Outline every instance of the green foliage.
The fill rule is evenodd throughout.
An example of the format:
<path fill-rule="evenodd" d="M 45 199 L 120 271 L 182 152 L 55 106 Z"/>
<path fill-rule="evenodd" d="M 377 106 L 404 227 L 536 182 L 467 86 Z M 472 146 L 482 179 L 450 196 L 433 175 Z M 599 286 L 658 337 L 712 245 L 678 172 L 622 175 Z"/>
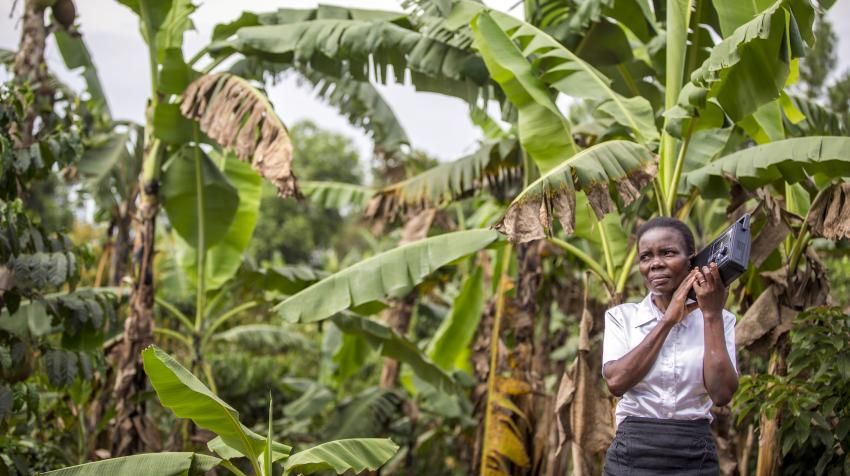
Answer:
<path fill-rule="evenodd" d="M 187 370 L 164 351 L 151 347 L 142 352 L 146 372 L 163 405 L 171 409 L 176 416 L 191 419 L 199 426 L 215 432 L 221 437 L 225 444 L 255 462 L 267 444 L 265 439 L 247 428 L 239 421 L 237 412 L 229 405 L 216 396 Z"/>
<path fill-rule="evenodd" d="M 391 328 L 377 322 L 348 314 L 342 313 L 331 318 L 335 325 L 345 333 L 356 335 L 365 339 L 373 348 L 380 349 L 381 355 L 408 364 L 417 376 L 441 392 L 448 393 L 459 393 L 459 388 L 454 379 L 429 360 L 413 343 L 401 336 Z"/>
<path fill-rule="evenodd" d="M 325 319 L 338 312 L 392 296 L 397 296 L 410 290 L 438 268 L 487 246 L 497 240 L 497 232 L 479 229 L 444 234 L 411 243 L 371 257 L 330 276 L 283 301 L 275 307 L 275 312 L 289 322 L 313 322 Z"/>
<path fill-rule="evenodd" d="M 688 189 L 695 187 L 706 197 L 715 198 L 723 196 L 729 187 L 723 178 L 728 174 L 732 176 L 746 188 L 752 190 L 760 186 L 780 181 L 791 183 L 805 182 L 811 176 L 827 180 L 848 175 L 850 171 L 850 137 L 804 137 L 788 139 L 745 149 L 723 157 L 687 174 L 684 181 Z"/>
<path fill-rule="evenodd" d="M 42 474 L 56 476 L 93 476 L 107 474 L 118 476 L 129 476 L 143 474 L 170 476 L 184 475 L 189 476 L 200 476 L 215 468 L 221 460 L 211 456 L 188 452 L 174 453 L 141 454 L 95 462 L 48 472 Z"/>
<path fill-rule="evenodd" d="M 193 247 L 198 247 L 199 236 L 203 233 L 205 246 L 209 249 L 224 238 L 236 214 L 240 202 L 239 193 L 222 172 L 200 148 L 187 146 L 178 151 L 164 169 L 162 186 L 163 206 L 168 213 L 170 223 L 181 237 Z M 203 214 L 204 231 L 198 229 L 198 214 Z M 197 196 L 203 192 L 203 210 L 198 209 L 199 202 Z M 196 177 L 196 169 L 200 169 L 200 182 Z"/>
<path fill-rule="evenodd" d="M 742 376 L 735 403 L 739 421 L 755 412 L 764 411 L 769 418 L 782 411 L 781 443 L 784 474 L 847 474 L 848 454 L 842 449 L 850 446 L 850 316 L 836 308 L 815 308 L 799 314 L 790 333 L 791 352 L 787 356 L 787 374 L 780 377 L 764 374 Z"/>
<path fill-rule="evenodd" d="M 212 50 L 213 55 L 225 55 L 235 52 L 276 62 L 306 65 L 327 75 L 338 77 L 348 75 L 359 80 L 364 80 L 371 76 L 382 82 L 389 78 L 388 67 L 392 67 L 397 82 L 405 81 L 403 71 L 409 72 L 412 83 L 419 90 L 452 95 L 473 102 L 480 96 L 488 93 L 489 79 L 483 64 L 477 55 L 453 41 L 446 41 L 419 30 L 404 13 L 354 9 L 323 5 L 313 10 L 281 9 L 272 13 L 245 15 L 233 23 L 219 26 L 213 37 L 224 38 L 234 35 L 232 39 L 214 43 Z"/>
<path fill-rule="evenodd" d="M 399 447 L 389 439 L 365 438 L 361 439 L 350 439 L 328 442 L 293 454 L 284 464 L 285 474 L 312 474 L 319 471 L 332 470 L 338 474 L 342 474 L 347 471 L 358 473 L 368 470 L 376 470 L 395 454 Z"/>

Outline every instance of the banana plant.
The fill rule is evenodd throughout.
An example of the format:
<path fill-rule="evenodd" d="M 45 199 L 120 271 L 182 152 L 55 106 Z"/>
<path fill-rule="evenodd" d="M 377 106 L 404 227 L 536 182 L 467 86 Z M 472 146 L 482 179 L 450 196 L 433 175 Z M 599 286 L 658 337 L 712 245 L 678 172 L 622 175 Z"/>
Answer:
<path fill-rule="evenodd" d="M 238 476 L 246 476 L 232 461 L 246 458 L 255 476 L 271 476 L 276 462 L 281 466 L 284 474 L 312 474 L 319 471 L 332 470 L 339 474 L 349 471 L 359 472 L 378 469 L 394 455 L 399 447 L 389 439 L 359 438 L 331 441 L 292 454 L 290 446 L 274 441 L 272 423 L 273 404 L 269 402 L 269 425 L 267 435 L 262 436 L 245 427 L 239 420 L 238 412 L 219 398 L 175 359 L 157 347 L 151 346 L 143 351 L 144 369 L 161 403 L 178 417 L 192 420 L 195 424 L 216 434 L 215 438 L 208 442 L 208 448 L 218 457 L 189 452 L 141 454 L 79 465 L 46 473 L 52 475 L 91 475 L 108 473 L 119 475 L 149 474 L 153 475 L 204 474 L 218 465 Z"/>

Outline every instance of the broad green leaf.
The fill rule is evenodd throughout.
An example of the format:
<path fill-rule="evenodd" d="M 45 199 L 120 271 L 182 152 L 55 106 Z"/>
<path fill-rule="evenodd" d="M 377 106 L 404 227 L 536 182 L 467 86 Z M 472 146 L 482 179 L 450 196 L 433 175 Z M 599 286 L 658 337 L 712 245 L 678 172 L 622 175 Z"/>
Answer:
<path fill-rule="evenodd" d="M 489 44 L 505 50 L 496 53 L 494 59 L 505 61 L 510 60 L 518 72 L 528 73 L 536 79 L 572 97 L 600 101 L 596 115 L 600 117 L 609 117 L 634 133 L 637 140 L 650 148 L 658 139 L 658 131 L 655 125 L 655 115 L 649 102 L 641 97 L 625 98 L 611 88 L 611 80 L 546 33 L 507 14 L 492 12 L 492 18 L 501 34 L 492 28 L 487 30 Z M 532 94 L 533 99 L 545 106 L 548 102 L 538 94 Z M 484 51 L 479 48 L 490 69 L 492 65 Z M 540 78 L 533 75 L 534 69 L 541 72 Z M 518 43 L 522 51 L 516 51 L 514 42 Z M 530 63 L 526 60 L 520 63 L 520 58 L 531 58 Z M 533 85 L 529 77 L 525 84 Z M 512 41 L 505 42 L 504 34 Z M 481 40 L 475 40 L 478 47 Z M 501 83 L 494 73 L 494 79 Z M 510 99 L 511 94 L 505 91 Z"/>
<path fill-rule="evenodd" d="M 190 83 L 197 78 L 200 74 L 185 63 L 183 56 L 182 50 L 177 48 L 170 48 L 164 51 L 162 62 L 162 68 L 159 74 L 158 87 L 160 92 L 168 94 L 181 94 Z"/>
<path fill-rule="evenodd" d="M 199 427 L 212 431 L 222 438 L 224 443 L 252 461 L 256 461 L 266 445 L 266 439 L 245 427 L 238 419 L 238 412 L 215 395 L 184 367 L 162 350 L 152 345 L 142 352 L 144 369 L 162 404 L 171 410 L 178 418 L 189 418 Z"/>
<path fill-rule="evenodd" d="M 799 183 L 805 181 L 811 175 L 818 174 L 828 178 L 844 177 L 850 174 L 850 137 L 806 137 L 787 139 L 745 149 L 723 157 L 685 175 L 688 190 L 695 186 L 705 198 L 720 198 L 726 194 L 728 187 L 725 182 L 725 175 L 731 176 L 749 190 L 775 182 Z"/>
<path fill-rule="evenodd" d="M 134 476 L 143 474 L 154 476 L 186 476 L 203 475 L 218 465 L 221 460 L 215 457 L 188 452 L 167 453 L 156 453 L 140 454 L 94 462 L 47 472 L 40 474 L 55 476 L 98 476 L 107 474 L 113 476 Z"/>
<path fill-rule="evenodd" d="M 339 474 L 350 471 L 356 474 L 368 470 L 376 470 L 388 461 L 398 450 L 398 446 L 391 439 L 367 438 L 360 439 L 347 439 L 328 442 L 293 454 L 284 465 L 285 474 L 312 474 L 319 471 L 332 470 Z"/>
<path fill-rule="evenodd" d="M 738 121 L 752 114 L 762 105 L 779 97 L 789 75 L 791 59 L 804 55 L 803 39 L 810 44 L 812 40 L 811 33 L 812 7 L 805 1 L 779 0 L 748 22 L 740 26 L 730 35 L 713 48 L 709 57 L 691 76 L 692 83 L 703 90 L 702 99 L 715 98 L 732 120 Z M 700 106 L 692 100 L 701 96 L 691 94 L 687 99 L 684 88 L 678 103 Z"/>
<path fill-rule="evenodd" d="M 478 229 L 444 234 L 407 244 L 366 259 L 330 276 L 286 299 L 275 307 L 275 312 L 289 322 L 313 322 L 325 319 L 340 311 L 402 293 L 420 283 L 436 269 L 464 256 L 479 250 L 494 242 L 499 237 L 495 231 Z"/>
<path fill-rule="evenodd" d="M 578 152 L 578 148 L 573 141 L 569 124 L 556 105 L 552 94 L 545 85 L 534 73 L 532 66 L 508 36 L 487 13 L 482 12 L 472 20 L 473 37 L 475 44 L 494 80 L 501 85 L 506 95 L 518 110 L 518 131 L 523 147 L 535 162 L 543 174 Z"/>
<path fill-rule="evenodd" d="M 220 436 L 216 436 L 216 437 L 207 442 L 207 448 L 211 451 L 219 455 L 222 459 L 229 460 L 244 457 L 240 452 L 226 444 Z M 287 445 L 273 441 L 272 444 L 272 460 L 273 462 L 288 458 L 292 448 Z"/>
<path fill-rule="evenodd" d="M 483 281 L 483 271 L 482 267 L 476 267 L 473 271 L 464 281 L 460 292 L 453 302 L 451 310 L 436 331 L 428 346 L 427 355 L 436 365 L 445 370 L 449 371 L 455 368 L 468 369 L 469 365 L 464 358 L 478 327 L 482 315 L 485 296 Z"/>
<path fill-rule="evenodd" d="M 314 10 L 286 10 L 258 16 L 259 26 L 246 26 L 238 29 L 234 39 L 214 43 L 211 48 L 212 54 L 226 54 L 237 51 L 248 57 L 255 57 L 276 62 L 305 64 L 325 74 L 340 77 L 350 74 L 353 78 L 363 80 L 371 76 L 381 82 L 389 80 L 388 68 L 392 65 L 392 77 L 402 83 L 407 76 L 417 90 L 435 92 L 459 97 L 471 103 L 487 92 L 490 80 L 480 57 L 466 48 L 423 31 L 418 31 L 404 13 L 321 6 Z"/>
<path fill-rule="evenodd" d="M 393 218 L 411 209 L 417 210 L 424 205 L 434 207 L 443 206 L 454 200 L 463 198 L 486 186 L 495 192 L 520 179 L 522 158 L 515 139 L 506 138 L 501 140 L 484 142 L 477 151 L 454 161 L 441 163 L 417 175 L 377 190 L 366 211 L 366 216 L 370 218 Z"/>
<path fill-rule="evenodd" d="M 427 358 L 425 354 L 416 345 L 400 335 L 393 329 L 377 322 L 367 319 L 348 314 L 338 314 L 330 319 L 342 332 L 359 336 L 363 338 L 374 348 L 380 350 L 382 356 L 408 364 L 418 377 L 443 392 L 449 393 L 458 391 L 456 384 L 452 378 Z"/>
<path fill-rule="evenodd" d="M 239 208 L 239 195 L 236 189 L 208 156 L 198 148 L 185 147 L 180 149 L 166 166 L 163 175 L 161 191 L 164 206 L 171 224 L 180 236 L 192 247 L 197 247 L 200 233 L 198 226 L 198 192 L 203 193 L 203 202 L 204 240 L 206 249 L 209 249 L 224 238 Z M 200 191 L 198 187 L 198 171 L 200 175 Z"/>
<path fill-rule="evenodd" d="M 234 276 L 243 262 L 243 255 L 247 247 L 258 219 L 262 192 L 262 179 L 247 163 L 239 161 L 236 157 L 229 153 L 224 156 L 223 174 L 238 194 L 238 206 L 232 221 L 223 238 L 208 250 L 206 265 L 206 287 L 208 291 L 220 288 Z M 194 252 L 179 253 L 181 265 L 190 280 L 197 285 L 197 258 Z"/>
<path fill-rule="evenodd" d="M 366 186 L 341 182 L 305 181 L 300 181 L 301 191 L 314 203 L 324 208 L 340 210 L 346 210 L 351 209 L 357 211 L 365 209 L 374 191 L 374 190 Z"/>
<path fill-rule="evenodd" d="M 86 82 L 86 89 L 93 101 L 101 106 L 103 111 L 108 117 L 110 114 L 109 108 L 97 70 L 86 45 L 82 37 L 77 35 L 71 35 L 63 29 L 58 28 L 53 31 L 53 36 L 67 69 L 72 70 L 78 68 L 83 68 L 83 77 Z"/>
<path fill-rule="evenodd" d="M 758 144 L 765 144 L 770 142 L 785 139 L 785 134 L 782 110 L 778 100 L 775 100 L 762 105 L 751 115 L 738 122 L 738 125 Z"/>
<path fill-rule="evenodd" d="M 610 195 L 609 187 L 614 188 L 625 206 L 638 198 L 644 186 L 652 180 L 657 170 L 657 163 L 652 153 L 643 146 L 627 141 L 610 141 L 598 144 L 582 151 L 542 176 L 521 192 L 511 203 L 501 221 L 496 225 L 496 229 L 508 236 L 510 240 L 522 243 L 543 238 L 552 232 L 552 216 L 556 216 L 567 234 L 572 233 L 575 227 L 576 203 L 576 190 L 582 190 L 587 194 L 589 206 L 600 220 L 607 213 L 617 210 L 617 205 Z"/>
<path fill-rule="evenodd" d="M 192 122 L 181 115 L 178 104 L 168 103 L 158 103 L 155 107 L 153 121 L 155 135 L 164 142 L 173 145 L 182 145 L 192 141 L 194 138 L 194 127 Z"/>
<path fill-rule="evenodd" d="M 773 5 L 776 0 L 752 0 L 748 1 L 726 0 L 713 0 L 712 2 L 717 13 L 721 29 L 720 33 L 722 34 L 724 38 L 729 37 L 737 28 L 753 19 L 760 13 Z"/>

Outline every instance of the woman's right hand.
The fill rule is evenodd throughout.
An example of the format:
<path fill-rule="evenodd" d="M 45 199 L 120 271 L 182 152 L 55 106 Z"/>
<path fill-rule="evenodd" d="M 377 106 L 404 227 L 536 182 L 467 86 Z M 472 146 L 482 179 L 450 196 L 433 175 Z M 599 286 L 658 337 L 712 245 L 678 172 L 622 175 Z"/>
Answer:
<path fill-rule="evenodd" d="M 671 326 L 677 324 L 683 320 L 687 315 L 698 307 L 698 302 L 687 304 L 688 294 L 698 276 L 699 272 L 695 267 L 680 284 L 674 293 L 668 305 L 663 317 L 664 321 L 669 323 Z"/>

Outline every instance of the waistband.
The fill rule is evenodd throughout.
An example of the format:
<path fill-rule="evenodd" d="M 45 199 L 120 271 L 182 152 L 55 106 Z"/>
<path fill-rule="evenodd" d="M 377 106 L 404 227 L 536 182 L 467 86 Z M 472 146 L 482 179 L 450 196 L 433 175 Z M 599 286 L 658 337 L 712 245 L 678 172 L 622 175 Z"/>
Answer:
<path fill-rule="evenodd" d="M 651 431 L 656 430 L 670 432 L 697 432 L 710 434 L 710 421 L 707 419 L 683 420 L 679 419 L 663 419 L 644 417 L 628 416 L 618 425 L 618 430 L 624 429 L 628 427 L 640 431 Z"/>

